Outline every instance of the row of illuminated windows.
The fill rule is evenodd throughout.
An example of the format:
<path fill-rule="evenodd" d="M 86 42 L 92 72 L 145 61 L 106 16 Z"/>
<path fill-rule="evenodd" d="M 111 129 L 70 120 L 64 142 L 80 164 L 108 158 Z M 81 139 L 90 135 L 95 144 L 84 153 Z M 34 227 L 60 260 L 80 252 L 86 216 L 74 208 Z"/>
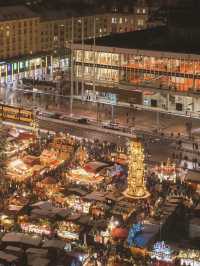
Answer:
<path fill-rule="evenodd" d="M 133 24 L 134 20 L 126 17 L 112 17 L 111 22 L 112 24 L 116 24 L 119 23 L 120 24 L 125 23 L 129 23 Z"/>
<path fill-rule="evenodd" d="M 0 31 L 4 31 L 8 30 L 17 31 L 19 29 L 23 29 L 23 28 L 27 29 L 31 29 L 35 27 L 38 27 L 39 21 L 40 20 L 31 20 L 21 21 L 22 20 L 14 22 L 8 23 L 0 23 Z"/>
<path fill-rule="evenodd" d="M 11 73 L 13 71 L 15 72 L 26 69 L 34 69 L 36 66 L 36 68 L 40 66 L 42 62 L 40 58 L 35 58 L 37 59 L 22 61 L 10 64 L 8 63 L 9 64 L 4 64 L 0 65 L 0 72 L 1 76 L 2 74 Z"/>
<path fill-rule="evenodd" d="M 146 69 L 154 71 L 159 71 L 187 73 L 196 73 L 200 74 L 200 60 L 190 60 L 182 58 L 178 59 L 172 58 L 163 58 L 148 56 L 137 56 L 129 54 L 125 54 L 109 53 L 102 52 L 84 51 L 84 63 L 94 63 L 105 65 L 112 65 L 132 68 L 135 69 Z M 81 62 L 83 57 L 83 52 L 77 49 L 75 58 L 77 62 Z"/>
<path fill-rule="evenodd" d="M 136 11 L 137 14 L 146 14 L 147 13 L 147 9 L 145 8 L 137 8 Z"/>

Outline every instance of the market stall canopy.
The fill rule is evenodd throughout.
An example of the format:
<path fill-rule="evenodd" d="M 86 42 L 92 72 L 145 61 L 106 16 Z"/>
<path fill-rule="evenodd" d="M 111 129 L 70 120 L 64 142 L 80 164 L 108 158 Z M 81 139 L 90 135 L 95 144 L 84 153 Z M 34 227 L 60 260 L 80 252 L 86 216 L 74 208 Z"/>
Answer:
<path fill-rule="evenodd" d="M 15 256 L 15 253 L 22 254 L 24 253 L 24 250 L 21 248 L 13 246 L 7 246 L 5 249 L 5 251 L 8 253 L 12 253 L 10 254 L 14 253 Z"/>
<path fill-rule="evenodd" d="M 57 249 L 64 250 L 65 245 L 66 245 L 65 241 L 53 239 L 51 240 L 46 240 L 42 246 L 44 248 L 52 248 Z"/>
<path fill-rule="evenodd" d="M 105 197 L 106 193 L 102 192 L 99 192 L 95 191 L 91 193 L 86 195 L 84 198 L 85 200 L 96 201 L 104 202 L 106 201 Z"/>
<path fill-rule="evenodd" d="M 18 136 L 17 137 L 18 140 L 25 140 L 34 139 L 35 137 L 36 136 L 32 133 L 24 131 L 25 132 L 20 132 Z"/>
<path fill-rule="evenodd" d="M 85 170 L 89 172 L 96 173 L 98 173 L 100 171 L 104 168 L 109 166 L 109 164 L 103 162 L 95 161 L 91 161 L 93 162 L 88 162 L 84 167 Z"/>
<path fill-rule="evenodd" d="M 67 218 L 65 217 L 69 216 L 70 212 L 68 209 L 64 208 L 60 208 L 52 207 L 52 205 L 49 209 L 48 207 L 46 208 L 36 208 L 31 211 L 31 216 L 34 217 L 38 217 L 55 218 L 56 216 L 60 216 L 62 218 Z"/>
<path fill-rule="evenodd" d="M 41 237 L 37 236 L 38 237 L 32 237 L 22 233 L 18 233 L 10 232 L 12 233 L 7 233 L 3 236 L 2 241 L 4 243 L 15 243 L 33 246 L 37 247 L 40 246 L 42 240 Z"/>
<path fill-rule="evenodd" d="M 187 180 L 188 181 L 192 183 L 200 184 L 200 179 L 199 172 L 197 171 L 189 171 L 188 175 Z"/>
<path fill-rule="evenodd" d="M 67 191 L 73 194 L 76 194 L 80 196 L 84 196 L 87 195 L 88 192 L 87 191 L 82 189 L 78 187 L 71 187 L 67 189 Z"/>
<path fill-rule="evenodd" d="M 46 257 L 48 254 L 48 250 L 40 248 L 29 248 L 26 250 L 26 254 L 30 254 L 37 255 L 41 257 Z"/>
<path fill-rule="evenodd" d="M 17 256 L 10 254 L 7 253 L 3 251 L 0 251 L 0 260 L 6 261 L 7 263 L 12 264 L 13 262 L 13 264 L 17 262 L 19 259 Z"/>
<path fill-rule="evenodd" d="M 50 264 L 50 260 L 49 259 L 37 257 L 37 259 L 36 257 L 33 261 L 29 262 L 29 266 L 49 266 Z"/>
<path fill-rule="evenodd" d="M 53 185 L 57 183 L 58 181 L 54 178 L 49 176 L 45 178 L 41 181 L 42 184 L 49 185 Z"/>
<path fill-rule="evenodd" d="M 70 216 L 66 217 L 66 221 L 76 221 L 80 218 L 81 214 L 71 214 Z"/>
<path fill-rule="evenodd" d="M 20 212 L 24 207 L 24 206 L 10 205 L 8 207 L 8 211 L 13 212 Z"/>
<path fill-rule="evenodd" d="M 30 165 L 32 166 L 36 164 L 40 164 L 40 158 L 36 156 L 34 156 L 28 155 L 24 157 L 23 160 L 25 164 Z"/>
<path fill-rule="evenodd" d="M 92 220 L 91 222 L 91 217 L 88 215 L 81 215 L 79 219 L 78 218 L 77 223 L 83 225 L 87 226 L 91 226 Z"/>
<path fill-rule="evenodd" d="M 34 218 L 55 218 L 56 216 L 56 214 L 51 211 L 52 210 L 46 209 L 42 208 L 44 209 L 33 209 L 31 212 L 31 217 Z"/>
<path fill-rule="evenodd" d="M 112 237 L 115 238 L 126 239 L 128 235 L 128 230 L 126 228 L 122 228 L 118 227 L 120 228 L 114 228 L 111 233 Z"/>
<path fill-rule="evenodd" d="M 48 209 L 52 207 L 52 204 L 48 201 L 40 201 L 38 202 L 37 202 L 31 205 L 32 208 L 37 208 L 44 209 L 42 208 Z"/>
<path fill-rule="evenodd" d="M 110 192 L 108 193 L 107 193 L 105 197 L 107 198 L 105 199 L 111 200 L 115 202 L 122 201 L 120 200 L 124 199 L 124 196 L 120 194 L 119 195 L 115 195 L 115 194 Z"/>

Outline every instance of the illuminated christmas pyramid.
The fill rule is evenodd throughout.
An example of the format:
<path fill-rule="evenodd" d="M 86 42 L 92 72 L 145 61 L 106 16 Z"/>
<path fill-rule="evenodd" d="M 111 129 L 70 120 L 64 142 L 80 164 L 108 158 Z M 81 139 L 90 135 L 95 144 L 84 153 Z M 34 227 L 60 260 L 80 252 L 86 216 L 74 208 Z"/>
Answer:
<path fill-rule="evenodd" d="M 141 142 L 138 141 L 140 140 L 135 139 L 130 141 L 129 148 L 129 161 L 128 182 L 128 187 L 127 189 L 124 193 L 125 196 L 131 198 L 145 198 L 149 196 L 149 194 L 147 190 L 146 190 L 144 178 L 145 173 L 144 164 L 144 151 Z"/>
<path fill-rule="evenodd" d="M 80 163 L 78 164 L 82 167 L 84 167 L 85 164 L 88 160 L 89 156 L 86 148 L 82 146 L 81 146 L 77 149 L 76 154 L 76 160 Z"/>

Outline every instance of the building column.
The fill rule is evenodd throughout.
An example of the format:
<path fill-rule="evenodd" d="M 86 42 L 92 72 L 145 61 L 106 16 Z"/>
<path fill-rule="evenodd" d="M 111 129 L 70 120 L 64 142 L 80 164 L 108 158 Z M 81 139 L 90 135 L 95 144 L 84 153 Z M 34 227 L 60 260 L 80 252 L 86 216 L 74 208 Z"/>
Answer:
<path fill-rule="evenodd" d="M 167 93 L 166 98 L 166 110 L 168 111 L 170 108 L 170 93 Z"/>
<path fill-rule="evenodd" d="M 84 43 L 84 18 L 83 16 L 81 21 L 82 23 L 81 28 L 82 28 L 81 32 L 82 30 L 82 57 L 81 72 L 82 72 L 81 77 L 81 98 L 83 102 L 84 98 L 84 64 L 85 58 Z"/>
<path fill-rule="evenodd" d="M 73 48 L 74 38 L 74 19 L 72 16 L 72 29 L 71 44 L 71 80 L 70 95 L 70 113 L 71 117 L 73 113 L 73 104 L 74 88 L 74 52 Z"/>

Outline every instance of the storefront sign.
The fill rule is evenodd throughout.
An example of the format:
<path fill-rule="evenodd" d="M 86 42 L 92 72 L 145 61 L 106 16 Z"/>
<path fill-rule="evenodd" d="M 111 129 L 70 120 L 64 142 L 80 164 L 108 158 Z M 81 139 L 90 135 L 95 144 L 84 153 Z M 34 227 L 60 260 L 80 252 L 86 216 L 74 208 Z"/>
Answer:
<path fill-rule="evenodd" d="M 0 118 L 3 120 L 11 120 L 24 122 L 31 123 L 33 122 L 33 114 L 32 110 L 27 110 L 16 107 L 0 104 Z"/>
<path fill-rule="evenodd" d="M 28 224 L 21 224 L 21 229 L 25 231 L 26 232 L 30 233 L 34 233 L 42 235 L 42 234 L 45 235 L 51 235 L 52 231 L 51 233 L 51 230 L 37 226 L 38 225 Z"/>
<path fill-rule="evenodd" d="M 79 239 L 79 235 L 75 233 L 67 231 L 57 231 L 58 236 L 62 238 L 68 239 L 77 240 Z"/>

